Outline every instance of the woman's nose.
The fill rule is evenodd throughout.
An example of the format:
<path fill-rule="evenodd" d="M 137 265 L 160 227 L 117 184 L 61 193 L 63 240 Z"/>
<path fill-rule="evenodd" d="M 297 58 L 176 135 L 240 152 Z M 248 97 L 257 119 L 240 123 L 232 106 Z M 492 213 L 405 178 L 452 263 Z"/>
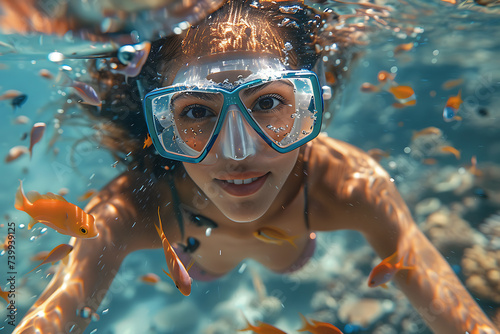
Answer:
<path fill-rule="evenodd" d="M 262 139 L 244 118 L 237 105 L 230 105 L 220 133 L 220 137 L 218 140 L 220 143 L 221 149 L 221 153 L 225 158 L 235 160 L 243 160 L 248 157 L 255 155 Z"/>

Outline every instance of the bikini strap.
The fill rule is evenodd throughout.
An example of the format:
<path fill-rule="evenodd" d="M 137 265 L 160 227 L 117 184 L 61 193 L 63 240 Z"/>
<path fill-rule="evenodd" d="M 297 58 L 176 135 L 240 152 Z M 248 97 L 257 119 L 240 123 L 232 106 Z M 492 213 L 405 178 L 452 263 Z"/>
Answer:
<path fill-rule="evenodd" d="M 310 155 L 311 147 L 310 143 L 306 143 L 303 156 L 304 170 L 303 168 L 304 178 L 304 219 L 307 230 L 310 230 L 310 226 L 308 210 L 309 201 L 308 200 L 308 164 Z"/>

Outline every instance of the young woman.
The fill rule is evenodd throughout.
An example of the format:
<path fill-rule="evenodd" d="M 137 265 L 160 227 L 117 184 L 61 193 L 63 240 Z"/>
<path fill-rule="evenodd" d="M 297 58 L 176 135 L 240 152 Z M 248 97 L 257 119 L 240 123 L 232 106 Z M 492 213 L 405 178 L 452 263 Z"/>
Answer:
<path fill-rule="evenodd" d="M 106 186 L 86 207 L 86 211 L 95 217 L 99 232 L 99 238 L 89 240 L 77 239 L 68 264 L 60 269 L 14 333 L 54 333 L 83 330 L 91 321 L 77 315 L 76 311 L 87 305 L 95 312 L 128 253 L 141 249 L 162 247 L 156 227 L 160 215 L 164 234 L 187 266 L 192 259 L 195 265 L 188 272 L 193 279 L 210 280 L 225 275 L 246 258 L 252 258 L 272 271 L 284 273 L 299 269 L 313 254 L 315 245 L 310 232 L 350 229 L 360 231 L 383 260 L 392 255 L 411 270 L 401 271 L 393 278 L 435 333 L 495 333 L 494 327 L 464 288 L 447 263 L 416 226 L 407 207 L 387 173 L 364 152 L 348 144 L 319 134 L 323 110 L 323 99 L 331 95 L 323 80 L 324 74 L 315 45 L 323 31 L 323 17 L 302 5 L 284 8 L 273 2 L 228 1 L 217 11 L 189 30 L 186 35 L 167 38 L 153 43 L 149 58 L 139 77 L 117 86 L 118 76 L 105 71 L 95 73 L 100 89 L 105 95 L 102 110 L 93 115 L 112 121 L 101 123 L 108 145 L 135 158 L 129 169 Z M 282 231 L 295 238 L 293 242 L 272 243 L 265 231 Z M 154 145 L 141 149 L 148 130 Z M 330 39 L 341 45 L 343 36 L 334 36 Z"/>

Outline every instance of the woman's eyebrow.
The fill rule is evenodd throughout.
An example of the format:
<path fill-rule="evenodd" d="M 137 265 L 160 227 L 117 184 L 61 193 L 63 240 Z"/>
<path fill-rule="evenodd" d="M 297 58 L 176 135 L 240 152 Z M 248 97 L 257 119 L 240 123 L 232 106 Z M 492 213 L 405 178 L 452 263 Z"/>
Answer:
<path fill-rule="evenodd" d="M 200 99 L 206 101 L 220 101 L 220 97 L 218 93 L 213 93 L 193 92 L 181 92 L 173 96 L 170 102 L 172 105 L 176 100 L 183 99 L 189 99 L 193 98 Z"/>
<path fill-rule="evenodd" d="M 261 85 L 255 87 L 251 87 L 243 90 L 242 93 L 243 96 L 246 97 L 250 96 L 263 89 L 269 85 L 273 84 L 274 85 L 286 85 L 291 87 L 295 87 L 294 86 L 289 80 L 279 80 L 277 81 L 271 81 Z"/>

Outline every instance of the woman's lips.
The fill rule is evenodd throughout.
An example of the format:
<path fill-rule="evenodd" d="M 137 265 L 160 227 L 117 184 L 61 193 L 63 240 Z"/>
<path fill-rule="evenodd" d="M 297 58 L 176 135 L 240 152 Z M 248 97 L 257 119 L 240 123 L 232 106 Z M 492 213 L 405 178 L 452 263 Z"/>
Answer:
<path fill-rule="evenodd" d="M 229 179 L 228 178 L 229 182 L 226 180 L 215 179 L 218 185 L 225 191 L 231 195 L 241 197 L 245 196 L 249 196 L 257 192 L 264 184 L 266 180 L 270 173 L 269 172 L 261 176 L 245 177 L 246 178 L 241 177 Z M 251 182 L 246 184 L 242 183 L 243 184 L 237 184 L 238 180 L 252 179 L 256 177 L 257 179 Z"/>

